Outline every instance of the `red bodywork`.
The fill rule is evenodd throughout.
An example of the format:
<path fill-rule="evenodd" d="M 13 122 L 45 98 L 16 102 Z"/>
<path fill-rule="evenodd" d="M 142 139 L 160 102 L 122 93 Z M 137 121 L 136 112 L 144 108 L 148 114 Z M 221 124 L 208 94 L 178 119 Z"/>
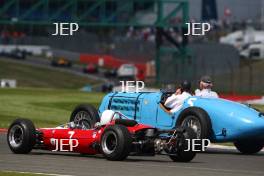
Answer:
<path fill-rule="evenodd" d="M 44 149 L 56 151 L 67 151 L 80 153 L 91 154 L 95 154 L 99 153 L 99 151 L 95 149 L 94 145 L 96 144 L 100 144 L 101 138 L 102 133 L 103 133 L 105 128 L 110 125 L 114 125 L 114 122 L 105 126 L 98 128 L 84 130 L 80 129 L 60 128 L 41 128 L 37 130 L 42 133 L 42 137 Z M 153 127 L 141 124 L 138 124 L 132 127 L 127 127 L 127 128 L 131 134 L 133 134 L 138 131 L 146 129 L 153 128 Z"/>

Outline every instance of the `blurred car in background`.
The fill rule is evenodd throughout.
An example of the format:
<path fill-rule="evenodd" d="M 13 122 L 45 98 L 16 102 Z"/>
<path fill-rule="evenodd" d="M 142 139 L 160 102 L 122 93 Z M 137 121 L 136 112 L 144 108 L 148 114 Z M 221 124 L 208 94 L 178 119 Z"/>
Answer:
<path fill-rule="evenodd" d="M 233 45 L 236 48 L 240 51 L 242 50 L 245 45 L 248 45 L 256 43 L 264 43 L 264 31 L 255 30 L 255 29 L 250 27 L 245 30 L 240 30 L 230 33 L 227 35 L 220 38 L 220 43 Z"/>
<path fill-rule="evenodd" d="M 101 91 L 105 93 L 108 92 L 112 92 L 114 87 L 114 82 L 108 81 L 110 82 L 107 82 L 103 84 L 102 83 L 101 90 Z"/>
<path fill-rule="evenodd" d="M 264 59 L 264 43 L 252 43 L 254 44 L 247 45 L 240 53 L 240 57 L 243 58 L 258 59 L 258 60 L 260 59 Z"/>
<path fill-rule="evenodd" d="M 132 64 L 123 64 L 118 68 L 117 73 L 117 77 L 122 80 L 135 80 L 136 78 L 137 72 L 137 68 Z"/>
<path fill-rule="evenodd" d="M 104 72 L 104 76 L 107 78 L 113 78 L 117 77 L 117 69 L 109 69 L 111 70 L 107 70 Z"/>
<path fill-rule="evenodd" d="M 89 73 L 93 74 L 94 73 L 98 73 L 98 69 L 97 65 L 93 64 L 89 63 L 91 64 L 87 64 L 83 69 L 84 74 L 85 73 Z"/>
<path fill-rule="evenodd" d="M 21 50 L 17 48 L 15 49 L 14 49 L 10 51 L 2 51 L 0 52 L 0 56 L 6 57 L 14 59 L 22 59 L 22 60 L 26 59 L 26 56 L 32 54 L 24 50 Z"/>
<path fill-rule="evenodd" d="M 51 65 L 57 67 L 71 67 L 72 66 L 72 62 L 68 60 L 63 57 L 59 57 L 61 58 L 55 58 L 51 61 Z"/>

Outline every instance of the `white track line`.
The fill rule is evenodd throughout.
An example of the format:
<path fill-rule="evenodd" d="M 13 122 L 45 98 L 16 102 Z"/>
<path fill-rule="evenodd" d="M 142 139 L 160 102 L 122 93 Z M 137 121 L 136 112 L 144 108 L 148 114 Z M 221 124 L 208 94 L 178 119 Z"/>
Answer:
<path fill-rule="evenodd" d="M 219 145 L 217 144 L 209 144 L 211 145 L 207 148 L 220 149 L 232 149 L 236 150 L 235 146 Z"/>
<path fill-rule="evenodd" d="M 252 174 L 257 175 L 263 175 L 263 172 L 261 171 L 253 171 L 243 170 L 223 169 L 218 169 L 203 167 L 199 167 L 185 166 L 169 165 L 163 166 L 165 165 L 153 164 L 139 164 L 137 163 L 132 165 L 135 167 L 145 167 L 143 168 L 150 167 L 161 167 L 165 168 L 163 167 L 174 168 L 178 168 L 189 169 L 202 171 L 217 172 L 232 173 L 236 173 L 236 174 L 238 173 L 252 175 Z"/>
<path fill-rule="evenodd" d="M 229 146 L 223 145 L 213 144 L 209 144 L 211 145 L 207 148 L 218 149 L 234 150 L 237 150 L 235 146 Z M 264 151 L 264 147 L 263 149 L 260 151 Z"/>
<path fill-rule="evenodd" d="M 246 103 L 260 105 L 264 105 L 264 95 L 263 97 L 259 99 L 251 100 L 246 101 Z"/>
<path fill-rule="evenodd" d="M 57 174 L 49 173 L 33 172 L 27 172 L 15 171 L 11 171 L 7 170 L 2 172 L 10 173 L 14 172 L 14 173 L 29 174 L 41 175 L 56 176 L 74 176 L 72 175 Z"/>

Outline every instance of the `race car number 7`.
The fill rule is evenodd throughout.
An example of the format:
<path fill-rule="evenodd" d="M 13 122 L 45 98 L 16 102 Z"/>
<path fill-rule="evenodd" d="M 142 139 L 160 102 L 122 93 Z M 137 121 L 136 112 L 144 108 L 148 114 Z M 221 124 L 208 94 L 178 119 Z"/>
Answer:
<path fill-rule="evenodd" d="M 190 98 L 187 102 L 187 103 L 190 107 L 194 106 L 194 101 L 198 100 L 196 99 L 198 98 Z"/>
<path fill-rule="evenodd" d="M 74 131 L 70 131 L 67 133 L 71 136 L 68 138 L 72 139 L 72 135 L 73 136 L 75 132 Z"/>
<path fill-rule="evenodd" d="M 51 141 L 51 143 L 55 145 L 55 149 L 51 151 L 57 151 L 66 152 L 70 151 L 71 152 L 79 145 L 79 141 L 76 139 L 72 139 L 72 138 L 75 133 L 74 131 L 69 131 L 68 134 L 69 134 L 69 138 L 67 139 L 56 139 L 52 138 Z"/>

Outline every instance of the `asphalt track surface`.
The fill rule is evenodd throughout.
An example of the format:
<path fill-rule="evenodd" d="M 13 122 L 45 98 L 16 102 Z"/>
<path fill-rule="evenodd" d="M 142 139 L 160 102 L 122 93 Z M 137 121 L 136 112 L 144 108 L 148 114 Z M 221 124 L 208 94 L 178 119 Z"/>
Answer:
<path fill-rule="evenodd" d="M 43 59 L 31 57 L 26 58 L 25 60 L 8 58 L 4 57 L 0 57 L 0 59 L 11 62 L 16 63 L 38 67 L 53 70 L 65 72 L 80 76 L 89 78 L 90 79 L 102 81 L 107 81 L 107 79 L 105 79 L 102 73 L 94 74 L 87 74 L 82 72 L 83 67 L 79 65 L 74 64 L 73 66 L 69 68 L 61 67 L 57 67 L 51 66 L 50 61 L 46 59 Z"/>
<path fill-rule="evenodd" d="M 217 151 L 212 149 L 206 153 L 199 153 L 193 161 L 189 163 L 177 163 L 173 162 L 166 156 L 144 157 L 140 157 L 130 156 L 124 161 L 119 162 L 107 161 L 101 155 L 85 156 L 79 154 L 69 153 L 58 153 L 38 150 L 34 150 L 29 154 L 25 155 L 19 154 L 13 154 L 9 149 L 6 142 L 6 135 L 3 133 L 0 134 L 0 171 L 10 171 L 29 172 L 55 174 L 67 175 L 94 176 L 173 176 L 177 175 L 184 176 L 250 176 L 264 176 L 264 152 L 254 155 L 249 156 L 240 154 L 236 151 L 232 150 L 221 150 L 217 149 Z"/>
<path fill-rule="evenodd" d="M 30 154 L 22 155 L 13 154 L 9 149 L 6 142 L 6 138 L 5 134 L 0 132 L 0 171 L 11 171 L 28 172 L 54 174 L 83 176 L 164 176 L 223 176 L 264 176 L 264 151 L 256 155 L 242 155 L 234 150 L 211 149 L 206 153 L 199 153 L 191 163 L 177 163 L 173 162 L 166 156 L 144 157 L 129 156 L 127 160 L 120 162 L 114 162 L 105 160 L 101 155 L 87 156 L 71 153 L 59 153 L 37 150 L 33 150 Z M 59 69 L 57 68 L 51 67 L 47 61 L 29 59 L 25 61 L 14 60 L 10 59 L 10 61 L 22 63 L 35 66 L 45 67 L 51 69 Z M 69 72 L 80 75 L 90 77 L 82 73 L 80 68 L 77 66 L 70 69 L 59 68 L 63 71 Z M 100 77 L 92 76 L 91 79 L 101 79 Z"/>

